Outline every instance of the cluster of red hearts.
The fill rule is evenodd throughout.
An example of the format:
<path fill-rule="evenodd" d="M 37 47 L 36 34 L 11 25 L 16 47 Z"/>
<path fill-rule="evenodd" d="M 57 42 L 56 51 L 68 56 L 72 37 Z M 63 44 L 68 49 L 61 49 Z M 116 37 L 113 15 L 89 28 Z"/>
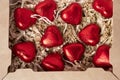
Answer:
<path fill-rule="evenodd" d="M 63 53 L 61 54 L 58 52 L 52 52 L 47 55 L 40 63 L 40 66 L 46 71 L 63 71 L 65 66 L 64 67 L 64 63 L 63 59 L 65 56 L 65 60 L 66 59 L 73 63 L 76 61 L 80 61 L 81 60 L 86 49 L 85 47 L 86 45 L 95 46 L 99 43 L 100 39 L 101 28 L 100 27 L 97 23 L 92 23 L 88 25 L 78 33 L 78 38 L 82 41 L 80 42 L 66 44 L 62 47 Z M 54 21 L 54 17 L 55 15 L 54 10 L 58 9 L 57 8 L 57 5 L 55 1 L 53 0 L 45 0 L 40 2 L 35 6 L 34 11 L 30 10 L 26 8 L 16 8 L 14 14 L 16 26 L 21 30 L 26 30 L 34 24 L 36 23 L 37 19 L 38 18 L 32 17 L 32 15 L 37 14 L 50 20 L 51 22 Z M 60 31 L 57 25 L 49 25 L 45 31 L 40 41 L 40 45 L 41 45 L 46 48 L 50 48 L 59 46 L 63 44 L 64 40 Z M 74 2 L 70 4 L 65 8 L 60 13 L 61 18 L 65 23 L 70 24 L 75 26 L 80 24 L 82 20 L 82 14 L 83 12 L 80 3 Z M 15 44 L 12 49 L 14 55 L 15 54 L 17 56 L 22 60 L 27 63 L 29 63 L 33 61 L 36 55 L 37 50 L 35 46 L 34 42 L 28 41 L 24 42 L 17 43 Z M 112 66 L 109 61 L 109 52 L 110 46 L 106 44 L 101 44 L 103 45 L 98 46 L 92 60 L 94 65 L 97 67 L 101 67 L 105 69 L 112 67 Z M 99 12 L 104 18 L 111 18 L 113 14 L 112 7 L 112 0 L 94 0 L 92 5 L 95 11 Z"/>

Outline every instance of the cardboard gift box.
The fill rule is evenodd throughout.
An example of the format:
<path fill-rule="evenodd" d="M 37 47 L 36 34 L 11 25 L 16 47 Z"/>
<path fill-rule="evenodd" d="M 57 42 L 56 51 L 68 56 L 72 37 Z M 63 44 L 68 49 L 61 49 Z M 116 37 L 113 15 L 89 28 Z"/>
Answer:
<path fill-rule="evenodd" d="M 120 47 L 119 43 L 120 45 L 119 39 L 120 41 L 119 32 L 119 28 L 120 22 L 119 24 L 120 18 L 117 16 L 119 15 L 119 11 L 120 7 L 119 6 L 120 2 L 119 0 L 115 0 L 114 3 L 114 14 L 113 18 L 114 20 L 114 24 L 112 28 L 113 28 L 113 38 L 112 47 L 110 51 L 110 61 L 113 66 L 113 73 L 109 72 L 110 71 L 105 71 L 101 68 L 89 68 L 85 71 L 72 71 L 48 72 L 35 72 L 30 69 L 18 69 L 14 72 L 8 73 L 8 67 L 11 63 L 11 50 L 8 48 L 9 44 L 9 12 L 9 1 L 1 0 L 0 3 L 1 4 L 0 7 L 0 29 L 1 27 L 0 31 L 1 35 L 0 33 L 0 80 L 34 80 L 49 80 L 47 79 L 62 80 L 60 79 L 65 80 L 67 79 L 72 80 L 81 80 L 79 79 L 88 80 L 118 80 L 118 77 L 120 80 L 120 62 L 119 58 L 120 54 L 119 55 Z"/>

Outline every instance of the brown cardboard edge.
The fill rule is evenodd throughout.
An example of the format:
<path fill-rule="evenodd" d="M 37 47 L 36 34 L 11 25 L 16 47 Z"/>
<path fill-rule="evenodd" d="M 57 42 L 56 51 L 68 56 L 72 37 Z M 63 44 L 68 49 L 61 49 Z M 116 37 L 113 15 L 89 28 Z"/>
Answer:
<path fill-rule="evenodd" d="M 0 3 L 0 80 L 7 74 L 7 70 L 8 66 L 10 63 L 10 55 L 11 57 L 10 50 L 8 48 L 8 29 L 9 19 L 8 21 L 9 15 L 9 8 L 8 4 L 9 4 L 8 0 L 4 1 L 6 0 L 1 0 Z"/>
<path fill-rule="evenodd" d="M 4 77 L 4 80 L 34 80 L 32 79 L 36 80 L 40 80 L 38 79 L 45 80 L 51 79 L 60 80 L 68 79 L 71 80 L 77 80 L 81 79 L 88 80 L 118 80 L 109 72 L 107 72 L 101 69 L 91 68 L 90 67 L 87 71 L 83 72 L 79 71 L 73 72 L 72 71 L 66 72 L 46 72 L 48 73 L 44 72 L 33 72 L 33 71 L 29 69 L 21 70 L 23 69 L 17 70 L 17 71 L 13 73 L 9 73 L 5 78 L 5 76 L 7 73 L 7 69 L 9 65 L 11 60 L 10 56 L 11 56 L 10 50 L 8 48 L 8 35 L 9 19 L 8 21 L 9 15 L 9 1 L 1 0 L 0 11 L 1 11 L 0 14 L 1 15 L 0 18 L 1 19 L 0 22 L 0 29 L 1 27 L 0 32 L 1 32 L 0 37 L 1 46 L 0 47 L 1 51 L 0 52 L 0 65 L 1 63 L 0 70 L 0 80 Z M 119 53 L 120 49 L 119 51 L 120 47 L 119 45 L 120 41 L 119 43 L 120 38 L 118 34 L 119 30 L 119 26 L 118 25 L 120 24 L 119 21 L 120 20 L 118 16 L 116 15 L 119 15 L 118 9 L 119 11 L 120 9 L 118 6 L 119 6 L 120 2 L 119 0 L 115 0 L 114 3 L 114 9 L 115 13 L 114 18 L 114 27 L 113 25 L 114 35 L 115 35 L 113 39 L 113 45 L 111 51 L 112 55 L 111 53 L 111 63 L 113 64 L 114 72 L 120 79 L 120 68 L 119 70 L 120 64 L 119 57 L 120 55 Z"/>
<path fill-rule="evenodd" d="M 120 66 L 120 59 L 119 61 L 120 57 L 120 32 L 119 34 L 120 30 L 120 16 L 119 18 L 120 12 L 120 0 L 114 0 L 114 7 L 113 11 L 114 9 L 113 22 L 113 43 L 110 56 L 110 62 L 111 62 L 113 66 L 113 70 L 114 74 L 116 74 L 120 79 L 120 68 L 119 70 Z"/>
<path fill-rule="evenodd" d="M 24 70 L 26 69 L 22 70 L 18 70 L 14 73 L 11 73 L 7 76 L 6 77 L 4 80 L 118 80 L 109 72 L 103 71 L 102 69 L 98 69 L 94 68 L 92 69 L 88 69 L 88 70 L 84 72 L 85 71 L 79 72 L 81 71 L 71 72 L 73 71 L 65 72 L 66 71 L 62 72 L 33 72 L 32 70 L 28 69 Z"/>

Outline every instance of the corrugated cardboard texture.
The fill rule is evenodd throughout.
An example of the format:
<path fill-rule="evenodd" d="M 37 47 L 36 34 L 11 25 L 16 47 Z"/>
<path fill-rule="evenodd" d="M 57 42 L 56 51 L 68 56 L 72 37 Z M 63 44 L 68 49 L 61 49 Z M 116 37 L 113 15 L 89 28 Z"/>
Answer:
<path fill-rule="evenodd" d="M 7 69 L 11 59 L 10 60 L 11 54 L 9 49 L 8 51 L 8 35 L 9 19 L 9 0 L 0 0 L 0 80 L 2 79 L 4 80 L 117 80 L 112 74 L 112 73 L 104 71 L 101 69 L 91 69 L 91 68 L 84 72 L 66 72 L 33 72 L 33 71 L 28 69 L 24 70 L 17 70 L 17 71 L 13 73 L 8 73 L 10 74 L 6 75 L 7 73 Z M 120 0 L 114 0 L 114 22 L 113 29 L 114 33 L 113 44 L 111 51 L 111 62 L 113 65 L 114 70 L 113 68 L 115 74 L 120 78 L 120 59 L 119 61 L 120 53 L 120 34 L 119 36 L 120 28 L 119 30 L 120 24 L 120 19 L 119 15 L 120 5 Z M 4 76 L 4 79 L 3 78 Z"/>

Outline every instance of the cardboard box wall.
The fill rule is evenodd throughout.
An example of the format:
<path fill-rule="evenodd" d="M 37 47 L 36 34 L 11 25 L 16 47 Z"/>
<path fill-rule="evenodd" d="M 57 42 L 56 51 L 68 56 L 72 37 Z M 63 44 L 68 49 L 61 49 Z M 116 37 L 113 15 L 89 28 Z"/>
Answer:
<path fill-rule="evenodd" d="M 9 19 L 9 0 L 0 0 L 0 80 L 119 80 L 110 72 L 104 71 L 103 69 L 99 68 L 90 68 L 85 71 L 77 71 L 71 72 L 73 71 L 65 72 L 34 72 L 30 69 L 20 69 L 13 73 L 8 73 L 7 75 L 7 71 L 9 64 L 10 66 L 11 60 L 11 52 L 8 47 L 8 43 L 9 37 L 8 38 Z M 110 53 L 110 60 L 113 66 L 113 70 L 115 74 L 116 75 L 120 78 L 120 46 L 120 16 L 119 18 L 120 12 L 120 0 L 114 0 L 114 17 L 113 34 L 113 44 Z"/>

